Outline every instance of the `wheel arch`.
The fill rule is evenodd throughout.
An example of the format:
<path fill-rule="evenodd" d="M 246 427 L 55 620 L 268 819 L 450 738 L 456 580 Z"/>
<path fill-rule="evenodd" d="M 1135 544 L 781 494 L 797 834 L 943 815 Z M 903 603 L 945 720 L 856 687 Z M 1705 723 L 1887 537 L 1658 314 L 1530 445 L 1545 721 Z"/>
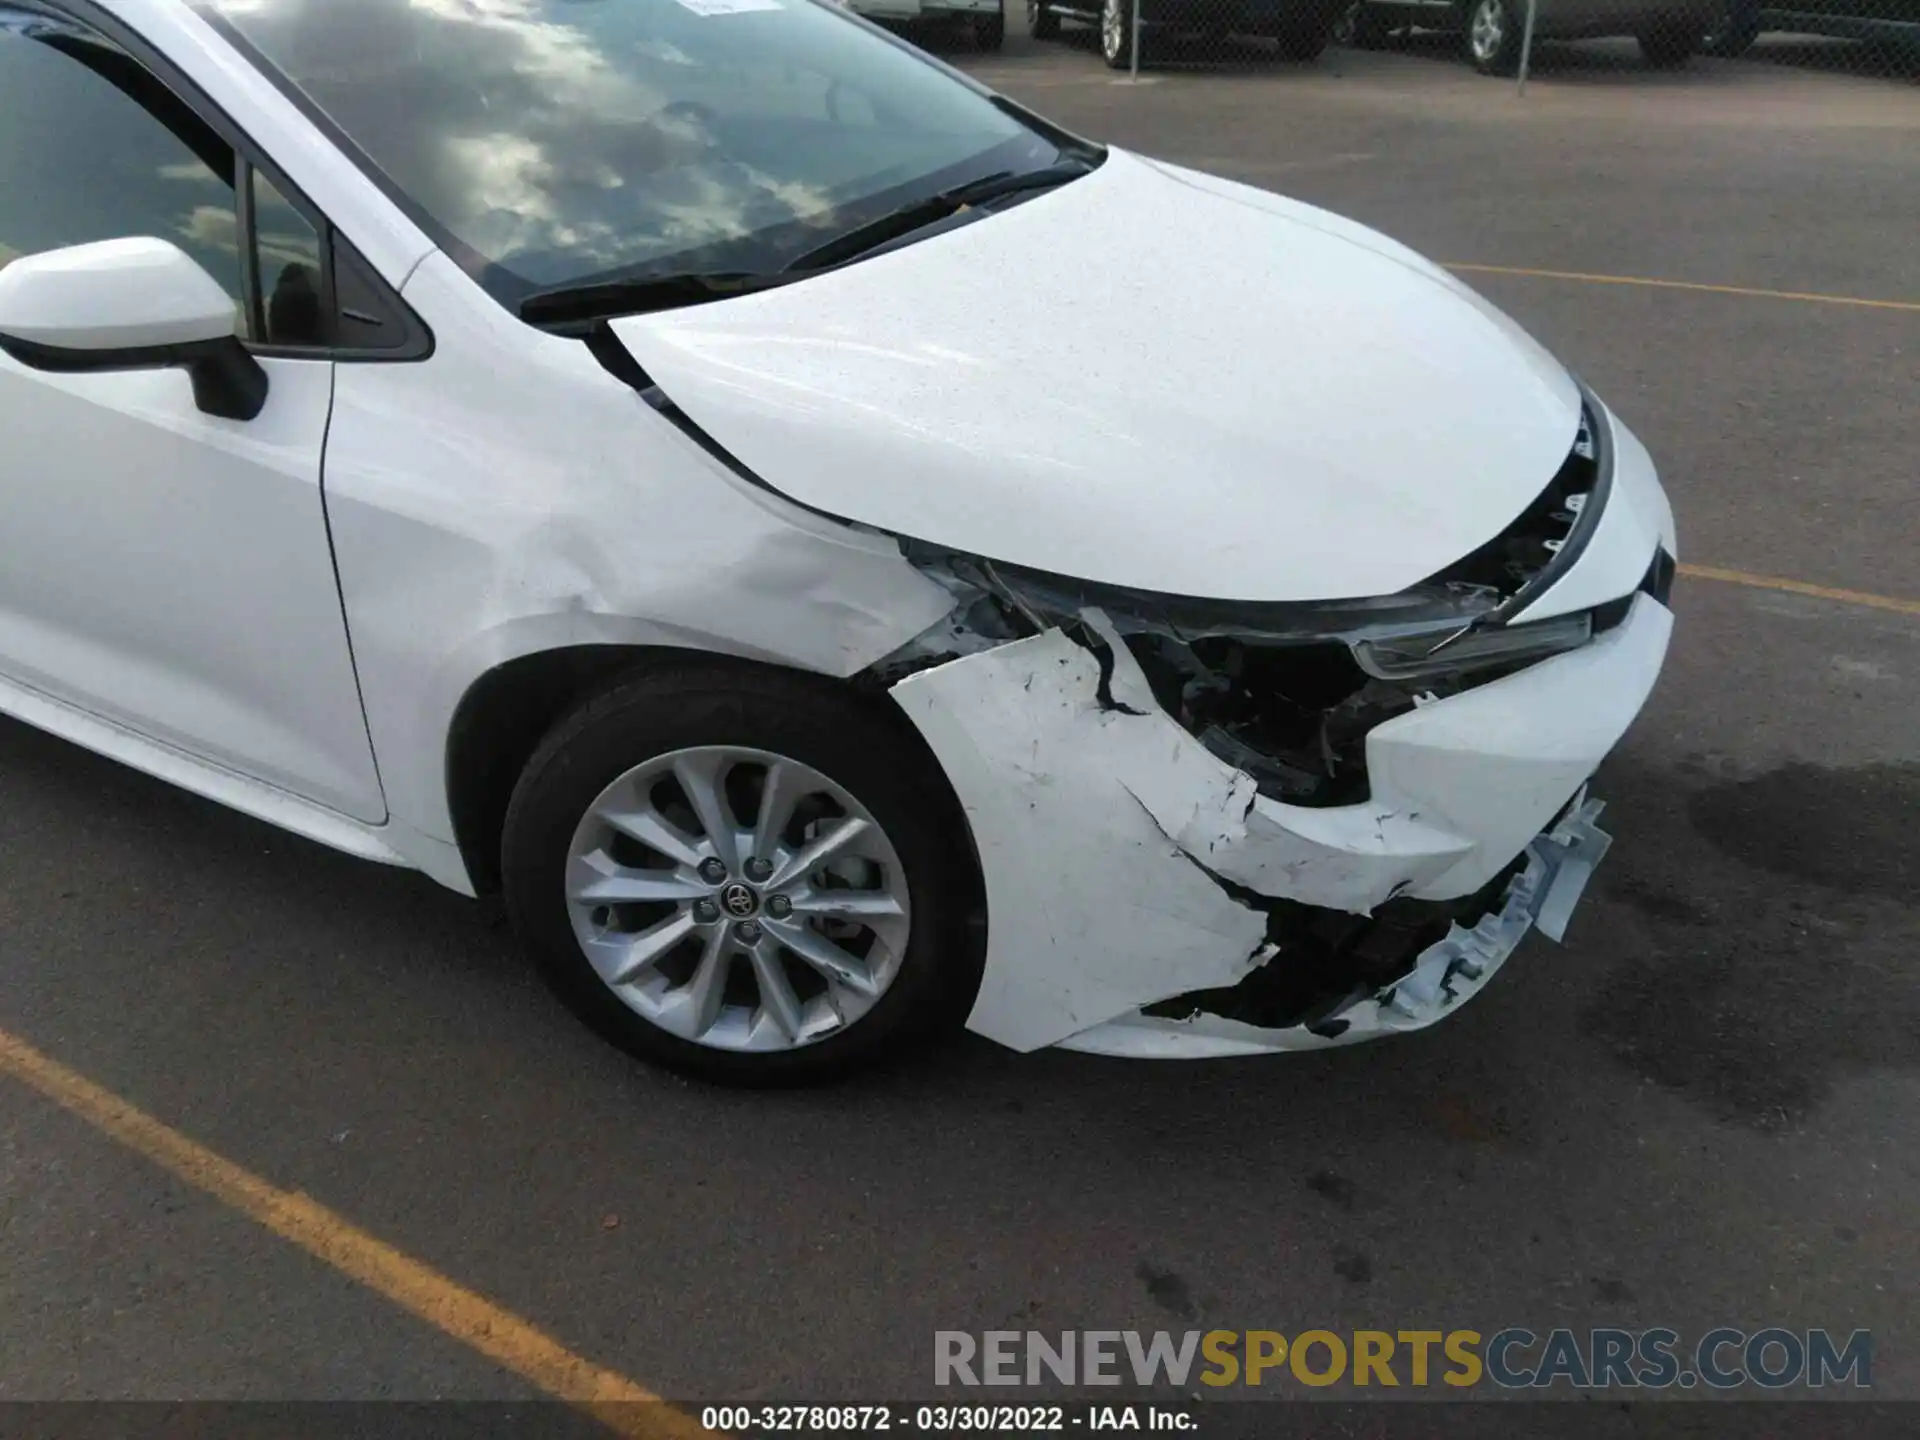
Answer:
<path fill-rule="evenodd" d="M 983 873 L 974 832 L 949 778 L 921 733 L 879 683 L 863 675 L 847 679 L 722 653 L 667 645 L 599 644 L 561 646 L 524 653 L 500 662 L 474 679 L 459 699 L 448 724 L 445 747 L 445 788 L 456 844 L 476 894 L 495 894 L 501 889 L 501 841 L 509 802 L 522 773 L 545 737 L 582 703 L 622 682 L 654 669 L 695 667 L 803 675 L 824 687 L 835 687 L 881 716 L 924 770 L 966 844 L 982 948 L 986 910 Z"/>
<path fill-rule="evenodd" d="M 456 705 L 446 730 L 443 780 L 454 837 L 474 889 L 481 894 L 498 893 L 501 883 L 499 846 L 506 810 L 515 784 L 543 737 L 583 699 L 633 673 L 681 653 L 665 647 L 590 644 L 535 651 L 503 661 L 474 679 Z"/>

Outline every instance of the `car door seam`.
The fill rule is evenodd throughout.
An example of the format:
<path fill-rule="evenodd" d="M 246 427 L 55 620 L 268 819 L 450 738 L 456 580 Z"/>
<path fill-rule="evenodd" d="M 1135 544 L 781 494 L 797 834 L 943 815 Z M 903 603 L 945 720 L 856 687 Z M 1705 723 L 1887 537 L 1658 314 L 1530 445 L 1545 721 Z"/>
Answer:
<path fill-rule="evenodd" d="M 355 695 L 382 815 L 381 825 L 392 820 L 391 805 L 387 795 L 377 746 L 373 738 L 366 700 L 365 689 L 354 644 L 353 629 L 347 607 L 332 524 L 326 483 L 332 436 L 332 427 L 337 401 L 339 361 L 329 361 L 329 384 L 326 422 L 322 432 L 317 490 L 324 533 L 350 673 L 353 677 Z"/>

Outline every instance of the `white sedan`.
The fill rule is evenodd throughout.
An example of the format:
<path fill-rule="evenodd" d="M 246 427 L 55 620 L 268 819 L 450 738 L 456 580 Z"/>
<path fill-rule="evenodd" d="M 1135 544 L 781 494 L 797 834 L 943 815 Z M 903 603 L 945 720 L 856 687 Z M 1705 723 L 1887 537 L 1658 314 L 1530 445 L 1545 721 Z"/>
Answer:
<path fill-rule="evenodd" d="M 766 1084 L 843 1072 L 960 1021 L 1002 1044 L 1172 1058 L 1321 1048 L 1431 1024 L 1475 995 L 1531 928 L 1558 937 L 1606 840 L 1587 781 L 1646 701 L 1669 645 L 1673 518 L 1646 451 L 1594 394 L 1458 280 L 1376 233 L 1301 203 L 1074 137 L 827 3 L 787 0 L 0 0 L 0 710 L 323 844 L 505 899 L 532 955 L 585 1020 L 643 1057 L 717 1079 Z"/>

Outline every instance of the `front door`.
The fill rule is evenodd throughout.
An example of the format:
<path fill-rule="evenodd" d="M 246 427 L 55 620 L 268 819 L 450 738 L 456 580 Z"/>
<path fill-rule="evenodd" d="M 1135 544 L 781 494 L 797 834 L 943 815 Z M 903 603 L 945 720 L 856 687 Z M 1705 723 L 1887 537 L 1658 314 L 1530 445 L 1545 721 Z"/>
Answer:
<path fill-rule="evenodd" d="M 386 818 L 344 628 L 320 486 L 335 367 L 320 348 L 302 357 L 320 262 L 317 229 L 160 82 L 117 48 L 65 21 L 0 0 L 0 267 L 20 255 L 113 237 L 156 236 L 178 244 L 234 295 L 238 332 L 255 346 L 271 382 L 265 410 L 247 423 L 202 414 L 182 370 L 58 375 L 30 369 L 0 352 L 0 675 L 197 757 L 371 823 Z M 254 240 L 243 243 L 237 184 L 247 190 Z M 262 268 L 273 297 L 259 299 Z"/>

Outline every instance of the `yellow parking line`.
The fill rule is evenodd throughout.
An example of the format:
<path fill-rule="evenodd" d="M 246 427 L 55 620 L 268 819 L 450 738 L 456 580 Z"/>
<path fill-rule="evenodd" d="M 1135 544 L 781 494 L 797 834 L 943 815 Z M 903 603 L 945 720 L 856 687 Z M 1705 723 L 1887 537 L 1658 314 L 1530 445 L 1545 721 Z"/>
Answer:
<path fill-rule="evenodd" d="M 1769 299 L 1827 304 L 1920 313 L 1920 301 L 1887 300 L 1660 279 L 1469 263 L 1450 263 L 1445 268 L 1462 272 L 1562 280 L 1586 283 L 1679 290 Z"/>
<path fill-rule="evenodd" d="M 1848 589 L 1828 587 L 1790 579 L 1760 575 L 1733 569 L 1682 563 L 1676 569 L 1685 576 L 1784 592 L 1911 615 L 1920 615 L 1920 600 L 1911 600 Z"/>
<path fill-rule="evenodd" d="M 549 1394 L 589 1412 L 623 1435 L 674 1440 L 709 1434 L 694 1421 L 630 1379 L 584 1359 L 529 1322 L 365 1232 L 306 1195 L 280 1189 L 199 1144 L 1 1029 L 0 1069 L 124 1145 Z"/>

